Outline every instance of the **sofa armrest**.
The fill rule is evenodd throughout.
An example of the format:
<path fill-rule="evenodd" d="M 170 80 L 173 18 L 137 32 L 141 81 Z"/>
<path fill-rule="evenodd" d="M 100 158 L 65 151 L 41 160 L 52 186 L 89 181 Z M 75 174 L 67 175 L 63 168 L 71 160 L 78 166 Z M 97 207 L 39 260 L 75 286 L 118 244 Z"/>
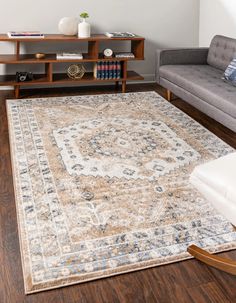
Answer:
<path fill-rule="evenodd" d="M 207 64 L 207 59 L 209 48 L 180 48 L 176 49 L 158 49 L 157 52 L 157 56 L 156 79 L 159 84 L 159 68 L 164 65 L 182 65 L 186 64 L 197 65 L 203 65 Z"/>

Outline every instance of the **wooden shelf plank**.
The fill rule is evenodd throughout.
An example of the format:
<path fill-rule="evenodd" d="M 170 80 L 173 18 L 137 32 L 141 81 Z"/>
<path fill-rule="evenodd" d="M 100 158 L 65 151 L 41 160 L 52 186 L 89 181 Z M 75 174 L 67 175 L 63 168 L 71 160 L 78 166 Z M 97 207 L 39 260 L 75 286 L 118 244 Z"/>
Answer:
<path fill-rule="evenodd" d="M 128 71 L 127 74 L 127 78 L 113 79 L 105 79 L 103 80 L 94 78 L 93 73 L 91 72 L 87 72 L 82 79 L 77 80 L 73 80 L 68 77 L 67 74 L 63 73 L 60 73 L 54 74 L 53 81 L 53 83 L 58 83 L 77 82 L 89 82 L 93 81 L 100 82 L 113 82 L 125 80 L 143 80 L 143 77 L 137 73 L 133 71 Z"/>
<path fill-rule="evenodd" d="M 84 61 L 96 60 L 91 58 L 90 58 L 88 54 L 83 54 L 84 58 L 83 60 L 76 59 L 70 60 L 71 59 L 64 60 L 60 60 L 56 59 L 56 54 L 46 54 L 45 58 L 41 59 L 39 59 L 35 58 L 34 54 L 23 54 L 18 56 L 16 55 L 11 55 L 4 54 L 0 55 L 0 64 L 29 64 L 33 63 L 37 64 L 41 63 L 64 62 L 77 62 L 81 61 L 86 62 Z"/>
<path fill-rule="evenodd" d="M 18 56 L 16 55 L 12 55 L 4 54 L 0 55 L 0 64 L 28 64 L 53 63 L 74 62 L 86 62 L 107 61 L 129 61 L 142 60 L 145 58 L 114 58 L 116 57 L 110 58 L 104 58 L 102 53 L 99 53 L 99 57 L 97 58 L 93 58 L 87 53 L 83 53 L 83 58 L 82 60 L 76 59 L 72 59 L 60 60 L 56 59 L 56 54 L 46 54 L 45 58 L 41 59 L 36 59 L 34 55 L 35 54 L 23 54 Z"/>
<path fill-rule="evenodd" d="M 14 75 L 1 75 L 0 78 L 0 86 L 22 86 L 38 84 L 48 84 L 53 82 L 50 82 L 45 74 L 35 74 L 34 76 L 34 80 L 30 81 L 22 82 L 16 82 L 16 76 Z"/>
<path fill-rule="evenodd" d="M 52 61 L 50 60 L 55 60 L 55 54 L 47 54 L 45 58 L 43 59 L 36 59 L 34 56 L 34 54 L 28 54 L 24 55 L 24 54 L 18 56 L 16 55 L 1 54 L 0 57 L 0 63 L 3 64 L 14 64 L 33 63 L 47 63 Z"/>
<path fill-rule="evenodd" d="M 94 78 L 93 73 L 91 72 L 87 72 L 82 79 L 76 80 L 70 79 L 67 75 L 66 73 L 57 73 L 53 75 L 53 81 L 49 81 L 48 77 L 44 74 L 35 74 L 34 76 L 34 80 L 25 82 L 16 82 L 15 79 L 15 75 L 8 75 L 0 76 L 0 86 L 28 86 L 35 85 L 50 84 L 55 83 L 53 84 L 72 83 L 76 83 L 97 82 L 112 82 L 121 81 L 128 80 L 126 81 L 133 80 L 143 80 L 143 77 L 137 73 L 133 71 L 129 71 L 127 72 L 127 76 L 126 78 L 114 79 L 107 79 L 103 80 Z"/>
<path fill-rule="evenodd" d="M 117 41 L 121 41 L 126 40 L 128 41 L 133 40 L 144 40 L 144 38 L 139 36 L 132 37 L 128 38 L 110 38 L 106 36 L 103 34 L 99 34 L 91 35 L 91 37 L 87 38 L 79 38 L 76 36 L 66 36 L 58 34 L 46 34 L 44 38 L 10 38 L 5 34 L 0 34 L 0 41 L 8 41 L 14 42 L 18 41 L 27 42 L 31 42 L 36 41 L 34 42 L 53 41 L 57 42 L 68 41 L 97 41 L 95 40 L 104 41 L 113 41 L 111 40 Z"/>
<path fill-rule="evenodd" d="M 132 71 L 127 71 L 127 76 L 126 80 L 144 80 L 144 77 L 137 73 L 138 72 Z"/>

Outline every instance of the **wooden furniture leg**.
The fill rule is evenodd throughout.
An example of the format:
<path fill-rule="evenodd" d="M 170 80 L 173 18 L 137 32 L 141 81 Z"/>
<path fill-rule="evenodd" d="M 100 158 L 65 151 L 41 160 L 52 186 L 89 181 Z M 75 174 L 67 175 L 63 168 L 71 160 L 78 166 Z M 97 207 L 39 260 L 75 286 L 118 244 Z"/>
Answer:
<path fill-rule="evenodd" d="M 122 93 L 125 93 L 126 91 L 126 87 L 127 71 L 127 61 L 124 61 L 122 64 L 122 76 L 124 80 L 122 82 Z"/>
<path fill-rule="evenodd" d="M 18 99 L 19 97 L 20 86 L 16 85 L 18 86 L 14 86 L 14 88 L 15 98 Z"/>
<path fill-rule="evenodd" d="M 20 42 L 18 41 L 16 41 L 15 46 L 15 51 L 16 59 L 18 60 L 19 59 L 20 51 Z"/>
<path fill-rule="evenodd" d="M 166 98 L 170 103 L 172 96 L 172 92 L 170 90 L 166 90 Z"/>
<path fill-rule="evenodd" d="M 126 81 L 122 81 L 122 93 L 125 93 L 126 91 Z"/>
<path fill-rule="evenodd" d="M 53 68 L 52 63 L 46 63 L 45 66 L 45 72 L 47 76 L 48 81 L 52 82 L 53 80 Z"/>
<path fill-rule="evenodd" d="M 233 275 L 236 275 L 236 261 L 231 260 L 217 256 L 213 255 L 202 249 L 194 245 L 192 245 L 187 248 L 188 252 L 197 259 L 201 261 L 206 264 L 218 269 L 226 272 Z"/>

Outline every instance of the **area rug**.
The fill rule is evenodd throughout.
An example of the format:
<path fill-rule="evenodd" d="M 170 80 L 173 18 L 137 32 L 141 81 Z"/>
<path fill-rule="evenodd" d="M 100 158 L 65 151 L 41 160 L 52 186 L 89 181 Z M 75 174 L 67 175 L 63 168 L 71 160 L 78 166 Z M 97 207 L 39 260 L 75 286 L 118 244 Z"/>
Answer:
<path fill-rule="evenodd" d="M 30 99 L 22 100 L 8 100 L 7 104 L 16 204 L 24 280 L 26 293 L 36 292 L 137 270 L 187 259 L 191 257 L 186 251 L 187 247 L 193 243 L 214 252 L 224 251 L 236 248 L 236 234 L 231 226 L 189 183 L 189 176 L 196 165 L 235 151 L 218 138 L 154 92 L 139 93 Z"/>

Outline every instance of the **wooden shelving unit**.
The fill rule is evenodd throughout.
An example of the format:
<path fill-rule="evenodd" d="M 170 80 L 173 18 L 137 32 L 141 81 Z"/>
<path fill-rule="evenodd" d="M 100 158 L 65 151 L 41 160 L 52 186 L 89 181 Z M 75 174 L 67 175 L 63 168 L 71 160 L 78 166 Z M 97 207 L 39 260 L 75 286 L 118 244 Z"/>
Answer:
<path fill-rule="evenodd" d="M 0 34 L 0 42 L 10 42 L 15 44 L 15 54 L 0 54 L 0 64 L 31 64 L 29 65 L 38 64 L 43 64 L 45 67 L 45 74 L 34 74 L 34 78 L 32 81 L 22 82 L 17 82 L 14 75 L 4 75 L 0 76 L 0 86 L 14 86 L 15 92 L 15 97 L 19 98 L 20 86 L 47 85 L 77 83 L 84 83 L 105 82 L 114 82 L 117 84 L 122 83 L 122 92 L 126 92 L 126 81 L 131 80 L 141 80 L 144 78 L 133 71 L 128 71 L 127 65 L 129 61 L 144 60 L 144 43 L 145 39 L 142 37 L 136 36 L 132 38 L 109 38 L 104 35 L 93 35 L 89 38 L 78 38 L 75 36 L 66 36 L 54 34 L 45 35 L 45 38 L 41 38 L 37 39 L 33 38 L 21 38 L 13 39 L 4 34 Z M 68 77 L 66 73 L 53 73 L 53 65 L 57 63 L 96 62 L 101 61 L 120 61 L 122 68 L 122 77 L 119 79 L 107 79 L 103 80 L 94 78 L 93 73 L 91 72 L 86 72 L 82 79 L 78 80 L 73 80 Z M 56 53 L 49 53 L 42 59 L 36 59 L 34 54 L 20 54 L 20 49 L 21 43 L 29 43 L 27 42 L 33 43 L 44 42 L 48 43 L 59 42 L 87 42 L 88 44 L 87 53 L 83 53 L 83 59 L 81 60 L 76 59 L 72 60 L 56 60 Z M 100 42 L 109 42 L 105 44 L 107 48 L 112 48 L 112 44 L 111 41 L 131 41 L 131 50 L 134 54 L 136 58 L 104 58 L 99 48 Z M 59 53 L 63 48 L 63 43 L 60 48 Z M 75 49 L 75 46 L 71 46 L 72 49 Z"/>

